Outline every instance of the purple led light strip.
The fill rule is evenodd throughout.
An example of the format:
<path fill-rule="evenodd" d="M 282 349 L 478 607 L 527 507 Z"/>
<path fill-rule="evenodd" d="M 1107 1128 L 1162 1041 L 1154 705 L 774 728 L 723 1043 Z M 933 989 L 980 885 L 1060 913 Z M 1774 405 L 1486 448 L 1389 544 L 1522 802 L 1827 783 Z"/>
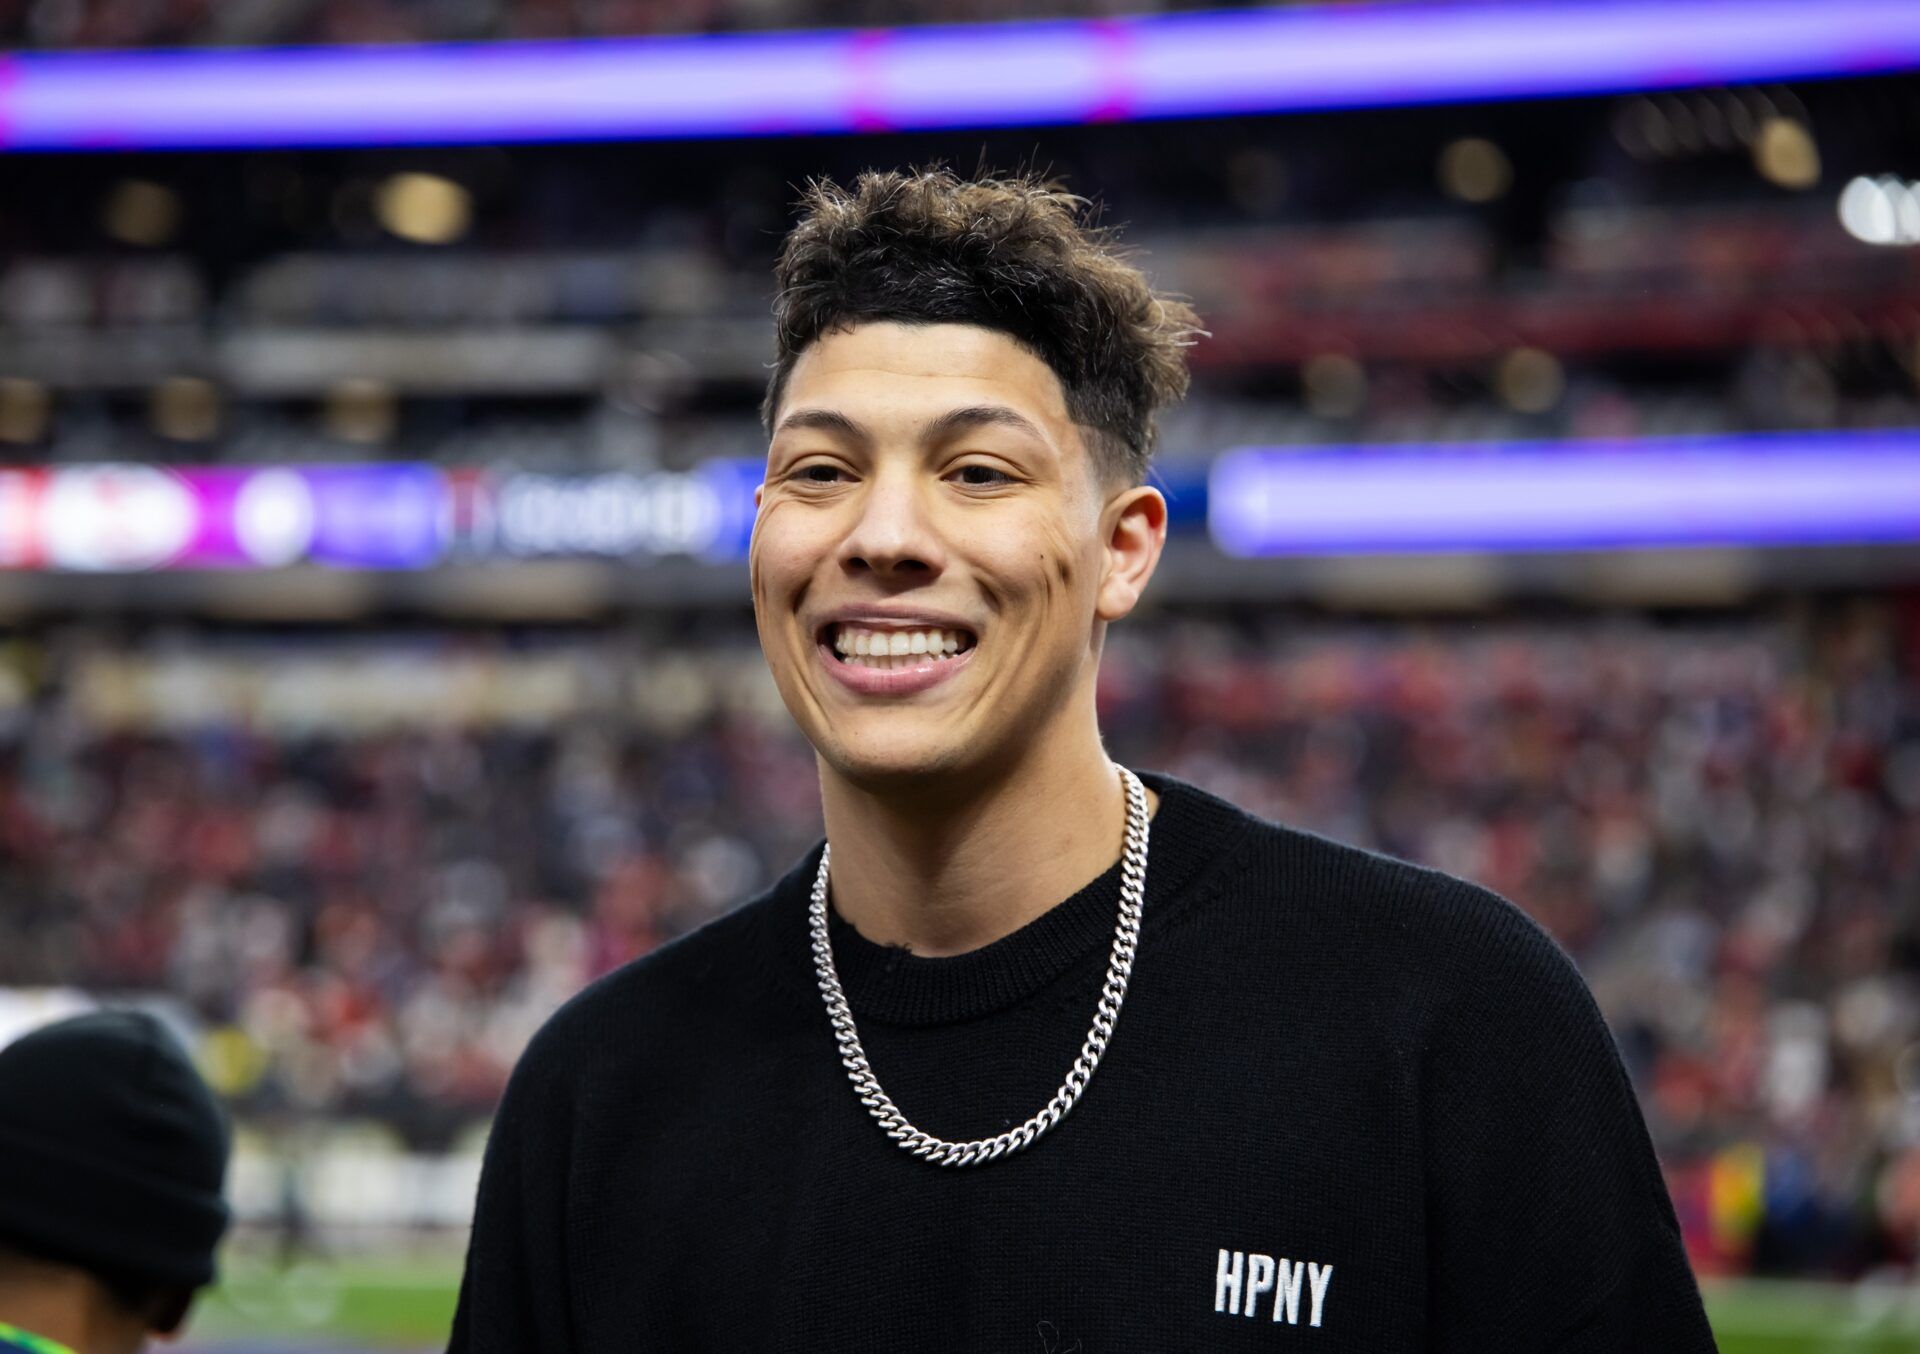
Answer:
<path fill-rule="evenodd" d="M 1079 122 L 1563 95 L 1920 69 L 1920 1 L 1895 0 L 1511 0 L 1504 2 L 1211 13 L 1120 20 L 662 38 L 570 43 L 0 56 L 0 148 L 42 150 L 401 144 L 750 135 Z"/>
<path fill-rule="evenodd" d="M 1920 431 L 1441 447 L 1249 448 L 1222 454 L 1210 472 L 1209 530 L 1222 551 L 1236 556 L 1443 551 L 1513 551 L 1682 545 L 1794 545 L 1920 541 Z"/>

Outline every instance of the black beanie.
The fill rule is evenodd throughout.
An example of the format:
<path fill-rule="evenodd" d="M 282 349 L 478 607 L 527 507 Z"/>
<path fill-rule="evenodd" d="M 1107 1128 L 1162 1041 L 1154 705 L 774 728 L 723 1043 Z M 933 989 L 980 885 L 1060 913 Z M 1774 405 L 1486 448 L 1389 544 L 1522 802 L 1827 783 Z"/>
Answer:
<path fill-rule="evenodd" d="M 59 1021 L 29 1033 L 0 1051 L 0 1238 L 29 1253 L 128 1278 L 198 1288 L 214 1280 L 214 1251 L 230 1217 L 221 1192 L 231 1139 L 223 1112 L 178 1043 L 150 1014 L 104 1010 Z"/>

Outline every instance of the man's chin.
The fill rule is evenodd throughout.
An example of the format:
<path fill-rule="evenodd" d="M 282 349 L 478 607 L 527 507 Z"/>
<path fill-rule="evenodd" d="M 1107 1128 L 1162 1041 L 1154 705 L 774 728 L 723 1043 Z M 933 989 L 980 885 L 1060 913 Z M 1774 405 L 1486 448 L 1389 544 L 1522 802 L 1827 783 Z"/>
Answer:
<path fill-rule="evenodd" d="M 863 739 L 857 741 L 828 737 L 814 739 L 814 746 L 826 768 L 839 778 L 869 793 L 900 793 L 966 776 L 981 761 L 976 750 L 946 730 L 920 737 L 893 735 L 881 740 Z"/>

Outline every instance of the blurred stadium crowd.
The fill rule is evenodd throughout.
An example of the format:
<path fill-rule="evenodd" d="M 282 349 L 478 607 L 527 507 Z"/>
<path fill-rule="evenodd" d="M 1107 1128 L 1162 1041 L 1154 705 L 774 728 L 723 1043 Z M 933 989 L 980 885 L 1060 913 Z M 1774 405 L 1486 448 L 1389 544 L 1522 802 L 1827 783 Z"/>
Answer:
<path fill-rule="evenodd" d="M 811 756 L 790 728 L 746 633 L 512 638 L 439 634 L 263 643 L 245 636 L 108 647 L 83 630 L 14 643 L 0 672 L 0 983 L 178 993 L 206 1023 L 206 1060 L 248 1120 L 377 1119 L 429 1151 L 485 1118 L 530 1031 L 579 985 L 748 897 L 794 861 L 819 832 Z M 1253 615 L 1151 619 L 1118 636 L 1103 677 L 1104 722 L 1118 757 L 1182 775 L 1267 815 L 1482 880 L 1530 910 L 1580 962 L 1623 1045 L 1701 1272 L 1861 1273 L 1920 1260 L 1920 600 L 1861 599 L 1677 626 L 1646 618 L 1553 618 L 1368 627 Z"/>

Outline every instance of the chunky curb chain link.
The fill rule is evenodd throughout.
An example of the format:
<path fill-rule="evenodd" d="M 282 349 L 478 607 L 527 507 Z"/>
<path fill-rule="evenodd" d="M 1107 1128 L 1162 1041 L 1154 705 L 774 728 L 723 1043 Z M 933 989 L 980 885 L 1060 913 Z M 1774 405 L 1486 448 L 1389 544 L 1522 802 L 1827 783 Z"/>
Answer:
<path fill-rule="evenodd" d="M 1149 821 L 1144 787 L 1132 771 L 1118 767 L 1126 791 L 1127 811 L 1119 916 L 1104 988 L 1088 1035 L 1062 1086 L 1045 1107 L 1019 1126 L 991 1138 L 962 1142 L 945 1141 L 914 1127 L 882 1089 L 867 1060 L 835 968 L 830 944 L 827 911 L 830 847 L 824 848 L 811 896 L 810 927 L 818 980 L 844 1065 L 859 1098 L 886 1133 L 906 1150 L 936 1165 L 957 1167 L 981 1164 L 1025 1148 L 1054 1127 L 1077 1102 L 1102 1058 L 1114 1029 L 1133 966 L 1139 934 L 1144 897 Z"/>

